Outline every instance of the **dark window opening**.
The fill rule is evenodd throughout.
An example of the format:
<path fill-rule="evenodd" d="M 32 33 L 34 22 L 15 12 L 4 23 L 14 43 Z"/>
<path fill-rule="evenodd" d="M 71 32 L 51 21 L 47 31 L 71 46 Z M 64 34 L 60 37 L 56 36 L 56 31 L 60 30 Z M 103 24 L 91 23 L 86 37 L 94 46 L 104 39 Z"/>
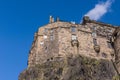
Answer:
<path fill-rule="evenodd" d="M 107 54 L 103 52 L 102 55 L 102 57 L 107 58 Z"/>
<path fill-rule="evenodd" d="M 47 33 L 48 31 L 47 27 L 46 29 L 45 27 L 44 32 Z"/>
<path fill-rule="evenodd" d="M 45 50 L 47 50 L 47 47 L 45 47 Z"/>
<path fill-rule="evenodd" d="M 71 27 L 71 32 L 76 32 L 76 27 Z"/>
<path fill-rule="evenodd" d="M 100 46 L 98 45 L 94 45 L 94 49 L 98 54 L 100 51 Z"/>
<path fill-rule="evenodd" d="M 114 53 L 111 53 L 111 56 L 114 57 L 115 56 Z"/>
<path fill-rule="evenodd" d="M 48 53 L 48 47 L 46 47 L 44 49 L 46 54 L 47 51 Z"/>
<path fill-rule="evenodd" d="M 53 58 L 50 59 L 53 60 Z"/>
<path fill-rule="evenodd" d="M 97 39 L 93 38 L 93 41 L 94 45 L 99 45 L 97 43 Z"/>
<path fill-rule="evenodd" d="M 107 41 L 108 48 L 113 48 L 112 43 L 109 41 Z"/>
<path fill-rule="evenodd" d="M 48 58 L 47 61 L 50 61 Z"/>
<path fill-rule="evenodd" d="M 57 73 L 58 75 L 62 75 L 63 69 L 64 68 L 59 68 L 57 71 Z M 57 80 L 58 80 L 58 79 L 57 78 Z"/>
<path fill-rule="evenodd" d="M 51 42 L 54 38 L 53 35 L 51 35 L 50 38 Z"/>

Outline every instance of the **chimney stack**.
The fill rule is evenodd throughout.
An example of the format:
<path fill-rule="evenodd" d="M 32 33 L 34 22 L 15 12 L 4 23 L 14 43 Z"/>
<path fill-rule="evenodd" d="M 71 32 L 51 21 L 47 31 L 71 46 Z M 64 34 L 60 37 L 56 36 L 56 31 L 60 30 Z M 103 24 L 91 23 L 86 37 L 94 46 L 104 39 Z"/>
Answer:
<path fill-rule="evenodd" d="M 49 22 L 49 23 L 53 23 L 54 22 L 54 18 L 51 16 L 50 15 Z"/>
<path fill-rule="evenodd" d="M 84 16 L 83 19 L 83 24 L 85 24 L 90 21 L 90 20 L 89 16 Z"/>
<path fill-rule="evenodd" d="M 61 21 L 60 20 L 58 16 L 57 18 L 57 22 Z"/>

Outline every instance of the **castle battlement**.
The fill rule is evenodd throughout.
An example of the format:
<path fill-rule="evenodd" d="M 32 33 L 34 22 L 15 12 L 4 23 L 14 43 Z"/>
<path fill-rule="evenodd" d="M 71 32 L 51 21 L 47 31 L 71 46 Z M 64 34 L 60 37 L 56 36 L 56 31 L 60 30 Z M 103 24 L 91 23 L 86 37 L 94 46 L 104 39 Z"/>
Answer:
<path fill-rule="evenodd" d="M 112 26 L 112 25 L 99 22 L 93 21 L 95 20 L 90 20 L 89 17 L 84 17 L 83 20 L 82 24 L 78 24 L 71 22 L 66 22 L 60 21 L 60 20 L 58 17 L 56 23 L 52 17 L 51 15 L 50 18 L 49 24 L 46 25 L 39 28 L 37 32 L 36 32 L 34 36 L 34 40 L 29 54 L 28 66 L 31 66 L 35 64 L 40 64 L 46 61 L 53 60 L 57 57 L 61 57 L 63 56 L 70 55 L 74 56 L 74 54 L 78 54 L 93 58 L 100 59 L 106 59 L 110 60 L 115 58 L 114 54 L 115 52 L 113 47 L 114 47 L 113 43 L 114 41 L 113 36 L 112 38 L 114 32 L 117 27 L 118 26 Z"/>

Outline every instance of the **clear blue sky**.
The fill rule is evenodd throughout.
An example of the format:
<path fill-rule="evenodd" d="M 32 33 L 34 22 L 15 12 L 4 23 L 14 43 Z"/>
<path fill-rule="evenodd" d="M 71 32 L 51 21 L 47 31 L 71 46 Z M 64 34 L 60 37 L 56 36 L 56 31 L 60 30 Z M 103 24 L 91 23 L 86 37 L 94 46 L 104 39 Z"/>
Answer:
<path fill-rule="evenodd" d="M 24 70 L 27 66 L 28 53 L 30 49 L 32 41 L 33 41 L 33 36 L 34 34 L 40 26 L 47 24 L 49 19 L 49 15 L 53 15 L 54 17 L 59 16 L 60 18 L 61 19 L 67 21 L 74 21 L 78 23 L 80 22 L 82 17 L 97 4 L 99 0 L 0 0 L 0 80 L 18 80 L 18 76 L 20 72 Z M 120 16 L 119 18 L 120 12 L 120 0 L 115 0 L 115 1 L 111 6 L 111 8 L 108 13 L 105 14 L 99 21 L 105 22 L 108 23 L 115 25 L 120 25 Z M 101 1 L 105 1 L 107 0 L 103 0 Z"/>

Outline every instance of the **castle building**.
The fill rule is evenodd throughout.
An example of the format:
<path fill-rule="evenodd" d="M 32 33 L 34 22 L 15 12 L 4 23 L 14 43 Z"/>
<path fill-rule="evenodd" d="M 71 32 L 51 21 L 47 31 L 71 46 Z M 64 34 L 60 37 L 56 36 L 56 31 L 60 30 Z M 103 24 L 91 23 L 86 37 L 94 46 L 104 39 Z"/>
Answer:
<path fill-rule="evenodd" d="M 55 22 L 54 19 L 51 15 L 50 17 L 49 24 L 46 25 L 39 28 L 37 32 L 36 32 L 34 36 L 34 40 L 32 44 L 32 46 L 29 53 L 28 66 L 30 67 L 36 64 L 40 64 L 46 62 L 46 61 L 55 60 L 55 58 L 60 58 L 64 56 L 71 55 L 79 54 L 84 56 L 99 59 L 106 59 L 108 60 L 115 59 L 114 41 L 113 34 L 117 26 L 112 26 L 112 25 L 99 22 L 93 21 L 95 20 L 90 20 L 88 16 L 86 16 L 83 18 L 83 22 L 81 24 L 77 24 L 74 22 L 68 22 L 60 21 L 59 17 Z"/>

